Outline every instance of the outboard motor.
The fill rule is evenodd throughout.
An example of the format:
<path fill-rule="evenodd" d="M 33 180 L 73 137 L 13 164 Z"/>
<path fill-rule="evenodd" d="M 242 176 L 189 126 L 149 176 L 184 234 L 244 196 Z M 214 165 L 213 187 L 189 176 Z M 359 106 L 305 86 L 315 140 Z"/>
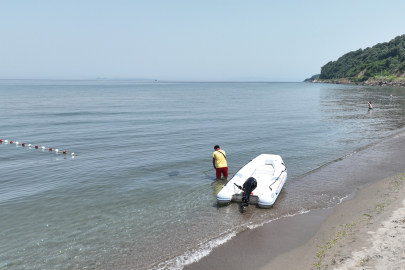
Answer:
<path fill-rule="evenodd" d="M 243 185 L 243 190 L 244 190 L 242 198 L 242 209 L 249 206 L 248 205 L 248 204 L 250 197 L 251 192 L 257 187 L 257 182 L 255 178 L 251 177 L 249 177 L 245 182 Z"/>

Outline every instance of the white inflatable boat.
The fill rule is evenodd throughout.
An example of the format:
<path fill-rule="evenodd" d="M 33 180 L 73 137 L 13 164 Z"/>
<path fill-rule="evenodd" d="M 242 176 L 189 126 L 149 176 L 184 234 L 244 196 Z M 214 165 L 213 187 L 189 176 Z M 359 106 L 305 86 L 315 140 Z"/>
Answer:
<path fill-rule="evenodd" d="M 269 208 L 273 206 L 287 178 L 287 170 L 281 157 L 277 155 L 262 154 L 249 162 L 236 173 L 223 187 L 217 196 L 217 202 L 220 204 L 226 204 L 232 201 L 242 202 L 242 209 L 250 204 L 257 204 L 263 208 Z"/>

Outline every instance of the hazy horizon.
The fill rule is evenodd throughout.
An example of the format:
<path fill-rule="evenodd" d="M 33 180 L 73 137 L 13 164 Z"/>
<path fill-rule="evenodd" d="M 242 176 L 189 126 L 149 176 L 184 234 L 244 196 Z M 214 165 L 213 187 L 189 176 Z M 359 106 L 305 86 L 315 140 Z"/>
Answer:
<path fill-rule="evenodd" d="M 54 79 L 0 79 L 0 81 L 124 81 L 145 82 L 149 82 L 153 83 L 157 82 L 180 83 L 295 83 L 302 82 L 305 80 L 297 81 L 272 81 L 264 79 L 263 80 L 257 79 L 251 79 L 251 80 L 240 78 L 242 79 L 228 80 L 163 80 L 143 78 L 99 78 L 67 79 L 60 79 L 56 78 Z"/>
<path fill-rule="evenodd" d="M 288 0 L 281 3 L 265 1 L 206 1 L 202 2 L 178 1 L 116 1 L 112 3 L 93 1 L 52 2 L 48 1 L 25 2 L 21 1 L 6 2 L 0 11 L 0 31 L 2 38 L 0 45 L 0 79 L 85 80 L 94 80 L 98 78 L 140 78 L 162 81 L 197 81 L 201 82 L 236 81 L 300 82 L 320 72 L 320 68 L 328 62 L 333 61 L 347 52 L 389 41 L 399 35 L 405 34 L 402 26 L 405 22 L 402 12 L 405 2 L 389 0 L 382 4 L 375 1 L 298 1 Z M 390 7 L 389 12 L 383 10 L 384 6 Z"/>

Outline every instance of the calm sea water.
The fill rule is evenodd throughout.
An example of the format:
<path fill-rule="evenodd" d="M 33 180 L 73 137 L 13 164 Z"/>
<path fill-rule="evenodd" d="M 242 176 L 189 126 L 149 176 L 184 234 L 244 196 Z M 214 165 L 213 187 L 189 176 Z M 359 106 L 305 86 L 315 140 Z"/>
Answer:
<path fill-rule="evenodd" d="M 333 183 L 316 181 L 301 183 L 300 176 L 352 153 L 358 149 L 374 143 L 404 126 L 405 106 L 405 89 L 298 83 L 154 83 L 79 81 L 0 81 L 0 157 L 0 269 L 178 269 L 206 255 L 216 246 L 228 240 L 238 232 L 284 216 L 298 214 L 308 210 L 334 206 L 350 192 L 340 185 L 331 193 L 330 188 Z M 289 178 L 273 209 L 261 209 L 250 205 L 242 215 L 236 203 L 221 207 L 216 206 L 216 195 L 225 182 L 214 179 L 215 173 L 212 167 L 212 153 L 214 144 L 219 144 L 226 152 L 231 175 L 247 162 L 261 153 L 277 154 L 282 156 L 288 168 Z M 5 139 L 76 153 L 70 156 L 14 144 L 4 144 Z M 376 108 L 369 112 L 366 104 L 370 99 Z"/>

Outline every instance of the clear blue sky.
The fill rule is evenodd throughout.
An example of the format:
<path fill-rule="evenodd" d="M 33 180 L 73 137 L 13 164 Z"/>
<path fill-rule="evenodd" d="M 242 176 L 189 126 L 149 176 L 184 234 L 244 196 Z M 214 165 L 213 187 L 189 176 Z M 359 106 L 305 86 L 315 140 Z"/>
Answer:
<path fill-rule="evenodd" d="M 341 0 L 337 1 L 317 0 L 252 1 L 226 0 L 204 1 L 157 1 L 153 0 L 137 1 L 56 1 L 39 1 L 0 0 L 0 79 L 93 79 L 97 77 L 118 78 L 144 78 L 164 80 L 208 81 L 248 80 L 271 81 L 300 81 L 319 72 L 321 66 L 347 52 L 385 42 L 405 33 L 405 1 Z"/>

